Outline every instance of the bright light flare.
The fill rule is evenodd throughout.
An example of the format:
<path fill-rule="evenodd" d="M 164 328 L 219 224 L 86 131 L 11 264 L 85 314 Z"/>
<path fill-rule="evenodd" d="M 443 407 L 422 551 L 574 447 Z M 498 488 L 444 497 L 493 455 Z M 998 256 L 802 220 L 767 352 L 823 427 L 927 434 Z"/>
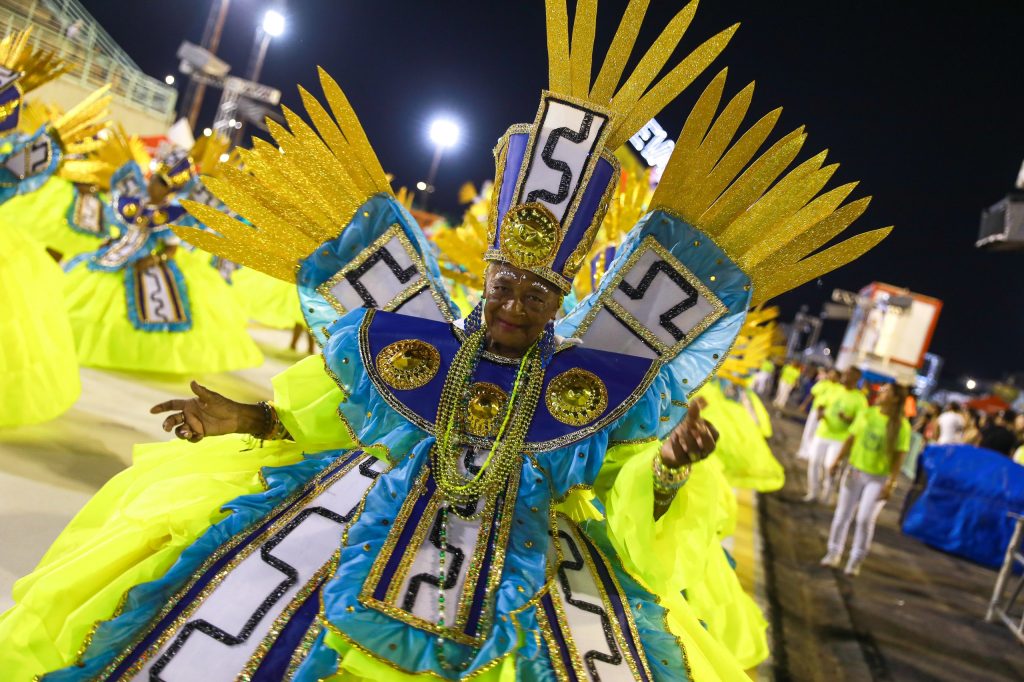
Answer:
<path fill-rule="evenodd" d="M 967 379 L 965 384 L 967 389 L 969 390 L 973 390 L 977 387 L 977 383 L 974 379 L 970 378 L 968 379 Z"/>
<path fill-rule="evenodd" d="M 429 129 L 429 137 L 432 142 L 440 148 L 450 148 L 457 144 L 460 137 L 461 130 L 459 126 L 454 120 L 447 118 L 438 118 L 431 123 Z"/>
<path fill-rule="evenodd" d="M 286 24 L 285 17 L 276 10 L 272 9 L 266 11 L 263 17 L 262 24 L 262 30 L 272 37 L 278 37 L 284 33 Z"/>
<path fill-rule="evenodd" d="M 165 76 L 164 80 L 167 85 L 172 85 L 175 83 L 175 79 L 174 75 L 170 74 L 169 74 Z"/>
<path fill-rule="evenodd" d="M 425 191 L 427 189 L 427 185 L 426 182 L 422 181 L 417 181 L 416 186 L 417 190 L 421 191 Z"/>

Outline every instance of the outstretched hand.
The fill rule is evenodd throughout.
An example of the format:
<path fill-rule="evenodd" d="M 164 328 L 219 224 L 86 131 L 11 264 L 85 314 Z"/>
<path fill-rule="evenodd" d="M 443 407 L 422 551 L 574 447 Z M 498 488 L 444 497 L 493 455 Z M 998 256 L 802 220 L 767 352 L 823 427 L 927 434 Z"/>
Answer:
<path fill-rule="evenodd" d="M 706 405 L 706 401 L 701 397 L 690 402 L 689 409 L 685 419 L 677 426 L 663 443 L 660 454 L 665 465 L 672 468 L 677 468 L 698 462 L 706 458 L 714 451 L 719 434 L 713 425 L 701 417 L 701 411 Z"/>
<path fill-rule="evenodd" d="M 163 421 L 163 429 L 167 432 L 174 431 L 177 437 L 195 443 L 207 436 L 223 435 L 238 432 L 245 405 L 231 400 L 193 381 L 189 384 L 196 397 L 188 399 L 173 399 L 154 406 L 149 411 L 153 414 L 174 412 Z"/>

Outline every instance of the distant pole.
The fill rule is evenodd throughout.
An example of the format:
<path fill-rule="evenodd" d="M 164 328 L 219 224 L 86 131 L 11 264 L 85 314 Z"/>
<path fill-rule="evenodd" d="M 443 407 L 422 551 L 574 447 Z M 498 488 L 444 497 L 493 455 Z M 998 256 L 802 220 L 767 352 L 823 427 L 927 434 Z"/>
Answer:
<path fill-rule="evenodd" d="M 284 30 L 283 19 L 278 9 L 283 10 L 285 2 L 279 2 L 276 9 L 270 10 L 276 14 L 283 24 L 268 31 L 268 15 L 264 16 L 263 22 L 257 27 L 254 45 L 250 55 L 246 78 L 251 81 L 258 82 L 261 74 L 270 42 L 275 35 L 272 30 L 278 35 Z M 237 145 L 241 142 L 246 126 L 246 121 L 236 113 L 240 126 L 234 130 L 231 137 L 233 144 Z"/>
<path fill-rule="evenodd" d="M 435 146 L 435 150 L 427 178 L 427 185 L 422 204 L 423 209 L 427 210 L 430 198 L 434 191 L 434 183 L 443 152 L 444 147 L 439 144 Z"/>
<path fill-rule="evenodd" d="M 202 47 L 215 55 L 218 48 L 229 5 L 231 0 L 214 0 L 209 13 L 204 31 L 202 42 Z M 188 120 L 191 128 L 195 130 L 206 88 L 205 84 L 190 78 L 183 102 L 188 108 Z"/>

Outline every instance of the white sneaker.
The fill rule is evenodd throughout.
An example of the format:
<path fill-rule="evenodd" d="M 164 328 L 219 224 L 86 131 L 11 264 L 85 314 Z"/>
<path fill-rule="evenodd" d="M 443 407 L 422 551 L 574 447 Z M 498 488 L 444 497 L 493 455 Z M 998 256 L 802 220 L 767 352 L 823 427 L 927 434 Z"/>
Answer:
<path fill-rule="evenodd" d="M 860 574 L 861 566 L 862 561 L 851 558 L 846 565 L 844 571 L 844 575 L 851 577 L 855 577 Z"/>
<path fill-rule="evenodd" d="M 842 555 L 840 554 L 829 551 L 819 562 L 820 566 L 828 568 L 839 568 L 842 561 Z"/>

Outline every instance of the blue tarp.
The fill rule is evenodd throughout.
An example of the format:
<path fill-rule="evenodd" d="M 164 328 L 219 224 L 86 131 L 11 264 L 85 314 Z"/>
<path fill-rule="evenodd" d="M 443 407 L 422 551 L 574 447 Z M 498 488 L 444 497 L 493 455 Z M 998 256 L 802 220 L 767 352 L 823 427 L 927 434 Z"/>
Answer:
<path fill-rule="evenodd" d="M 966 445 L 931 445 L 924 449 L 918 460 L 918 472 L 914 490 L 908 500 L 902 526 L 903 532 L 934 547 L 990 567 L 1000 567 L 1015 524 L 1006 514 L 1010 511 L 1024 513 L 1024 467 L 993 451 Z"/>

